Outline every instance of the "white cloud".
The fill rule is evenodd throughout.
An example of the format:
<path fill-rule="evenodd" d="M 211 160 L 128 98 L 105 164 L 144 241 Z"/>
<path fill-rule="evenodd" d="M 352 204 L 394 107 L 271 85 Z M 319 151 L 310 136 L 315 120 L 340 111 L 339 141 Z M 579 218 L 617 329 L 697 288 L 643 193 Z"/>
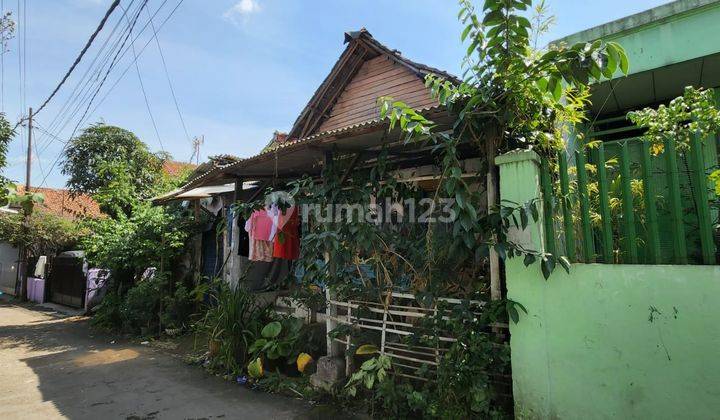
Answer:
<path fill-rule="evenodd" d="M 223 18 L 236 25 L 247 20 L 251 14 L 257 13 L 261 10 L 260 6 L 256 0 L 239 0 L 223 14 Z"/>

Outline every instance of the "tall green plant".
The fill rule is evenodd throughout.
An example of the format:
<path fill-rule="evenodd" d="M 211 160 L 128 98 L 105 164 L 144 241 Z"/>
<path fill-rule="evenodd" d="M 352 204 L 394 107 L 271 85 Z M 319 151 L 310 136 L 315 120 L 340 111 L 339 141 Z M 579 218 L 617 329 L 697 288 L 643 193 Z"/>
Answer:
<path fill-rule="evenodd" d="M 592 82 L 610 78 L 617 72 L 628 74 L 628 59 L 622 47 L 616 43 L 599 40 L 570 46 L 559 45 L 542 52 L 533 51 L 530 44 L 531 23 L 523 14 L 532 4 L 532 0 L 487 0 L 479 14 L 470 0 L 461 0 L 458 18 L 464 27 L 460 39 L 468 44 L 463 64 L 463 79 L 459 84 L 436 75 L 429 75 L 425 80 L 434 97 L 457 117 L 451 134 L 440 132 L 436 124 L 401 101 L 385 98 L 379 100 L 381 117 L 390 121 L 391 128 L 398 127 L 404 132 L 406 142 L 430 141 L 436 145 L 435 150 L 441 155 L 445 190 L 450 197 L 456 197 L 454 208 L 461 220 L 466 218 L 473 223 L 462 224 L 455 236 L 467 238 L 464 246 L 492 248 L 502 256 L 528 255 L 533 253 L 506 240 L 500 232 L 491 230 L 477 231 L 477 215 L 484 204 L 472 199 L 468 183 L 462 178 L 457 151 L 459 143 L 469 142 L 476 145 L 488 161 L 489 189 L 497 188 L 494 161 L 495 155 L 512 147 L 531 147 L 541 152 L 563 148 L 563 138 L 569 127 L 583 120 L 589 100 L 588 85 Z M 544 273 L 555 264 L 555 256 L 542 255 Z M 496 199 L 486 204 L 491 213 L 503 213 L 500 204 Z"/>
<path fill-rule="evenodd" d="M 223 281 L 217 279 L 211 286 L 205 315 L 196 325 L 196 330 L 210 339 L 211 343 L 216 343 L 219 347 L 212 360 L 213 366 L 222 370 L 227 373 L 238 374 L 242 373 L 252 353 L 250 347 L 261 334 L 262 329 L 271 316 L 271 309 L 257 301 L 253 294 L 239 286 L 234 288 Z"/>

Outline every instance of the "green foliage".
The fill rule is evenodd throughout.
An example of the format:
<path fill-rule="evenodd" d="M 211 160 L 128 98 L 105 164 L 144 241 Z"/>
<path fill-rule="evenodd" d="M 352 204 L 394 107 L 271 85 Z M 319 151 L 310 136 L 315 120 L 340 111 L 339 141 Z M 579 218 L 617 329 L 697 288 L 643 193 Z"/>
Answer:
<path fill-rule="evenodd" d="M 426 82 L 434 97 L 457 117 L 451 134 L 438 130 L 436 124 L 402 102 L 387 98 L 379 98 L 380 117 L 389 120 L 391 128 L 398 126 L 404 134 L 406 142 L 432 142 L 434 152 L 440 156 L 444 193 L 456 199 L 452 209 L 458 214 L 460 222 L 453 233 L 456 238 L 461 238 L 466 250 L 478 249 L 477 239 L 494 248 L 501 256 L 532 255 L 527 261 L 538 258 L 537 253 L 506 241 L 507 236 L 497 230 L 507 206 L 500 203 L 488 203 L 488 223 L 480 228 L 476 216 L 483 205 L 462 179 L 457 150 L 461 144 L 471 143 L 480 147 L 480 154 L 488 156 L 516 147 L 531 147 L 548 153 L 563 147 L 563 136 L 571 125 L 585 120 L 585 110 L 589 102 L 588 83 L 612 77 L 618 71 L 626 75 L 629 69 L 627 57 L 621 46 L 613 42 L 580 43 L 569 47 L 561 45 L 542 52 L 534 51 L 530 44 L 531 23 L 524 15 L 532 0 L 488 0 L 484 2 L 483 15 L 479 16 L 471 0 L 461 0 L 458 18 L 464 26 L 460 39 L 468 44 L 464 65 L 463 79 L 458 83 L 436 75 L 428 75 Z M 543 14 L 544 2 L 538 6 L 535 33 L 544 31 L 551 22 Z M 553 256 L 542 256 L 544 276 L 555 267 Z M 494 164 L 490 162 L 487 169 L 492 173 Z"/>
<path fill-rule="evenodd" d="M 352 374 L 349 380 L 345 386 L 345 391 L 354 398 L 357 394 L 358 388 L 362 387 L 368 390 L 372 390 L 376 386 L 380 386 L 388 377 L 388 373 L 392 367 L 391 359 L 385 355 L 372 358 L 364 362 L 358 371 Z"/>
<path fill-rule="evenodd" d="M 23 218 L 22 214 L 0 215 L 0 237 L 17 247 L 22 243 L 26 244 L 30 256 L 52 255 L 75 248 L 81 237 L 87 233 L 79 223 L 45 212 L 39 211 L 31 214 L 28 220 L 27 230 L 23 228 Z"/>
<path fill-rule="evenodd" d="M 301 341 L 303 325 L 304 323 L 302 319 L 291 317 L 286 317 L 279 321 L 273 321 L 265 325 L 261 332 L 261 337 L 254 341 L 250 347 L 249 352 L 255 355 L 263 355 L 270 360 L 275 360 L 281 358 L 285 358 L 288 363 L 293 363 L 299 353 L 298 345 Z"/>
<path fill-rule="evenodd" d="M 663 152 L 665 139 L 669 136 L 675 139 L 678 153 L 689 151 L 691 138 L 698 136 L 704 141 L 710 136 L 720 132 L 720 109 L 717 104 L 714 90 L 687 86 L 682 96 L 675 98 L 667 105 L 660 105 L 657 109 L 649 108 L 628 113 L 627 117 L 636 125 L 646 129 L 643 139 L 651 143 L 653 154 L 657 155 Z"/>
<path fill-rule="evenodd" d="M 0 113 L 0 206 L 3 206 L 8 203 L 5 201 L 7 196 L 6 192 L 4 188 L 8 182 L 7 178 L 2 176 L 2 170 L 7 166 L 7 158 L 8 146 L 14 135 L 14 131 L 7 120 L 4 113 Z"/>
<path fill-rule="evenodd" d="M 161 261 L 169 264 L 183 252 L 188 239 L 195 228 L 192 213 L 179 207 L 155 207 L 146 202 L 139 202 L 133 206 L 130 217 L 121 213 L 115 218 L 105 218 L 89 221 L 88 226 L 93 233 L 82 238 L 82 243 L 91 266 L 111 269 L 115 274 L 128 273 L 132 276 L 142 273 L 147 267 L 160 267 Z"/>
<path fill-rule="evenodd" d="M 182 283 L 178 281 L 172 294 L 162 297 L 162 310 L 161 321 L 163 326 L 167 328 L 184 330 L 191 322 L 191 316 L 194 314 L 196 305 L 198 301 L 196 294 Z"/>
<path fill-rule="evenodd" d="M 191 324 L 191 318 L 198 303 L 196 294 L 181 283 L 175 284 L 175 289 L 172 294 L 164 295 L 163 291 L 168 287 L 170 280 L 169 275 L 160 273 L 150 278 L 144 279 L 132 286 L 125 288 L 120 284 L 110 290 L 97 308 L 91 322 L 94 326 L 108 330 L 120 331 L 135 335 L 154 335 L 159 332 L 160 327 L 167 328 L 181 329 Z"/>
<path fill-rule="evenodd" d="M 117 187 L 117 177 L 123 168 L 129 181 L 123 188 L 130 188 L 139 198 L 148 198 L 160 174 L 163 161 L 162 156 L 151 153 L 145 144 L 129 131 L 120 128 L 99 123 L 86 128 L 82 134 L 71 140 L 65 152 L 62 169 L 62 173 L 69 176 L 67 184 L 71 191 L 92 194 L 103 191 L 108 192 Z"/>
<path fill-rule="evenodd" d="M 439 335 L 455 337 L 456 341 L 444 352 L 436 372 L 426 366 L 414 372 L 404 372 L 425 380 L 407 378 L 401 375 L 402 371 L 395 368 L 390 357 L 386 355 L 380 355 L 368 360 L 351 376 L 344 389 L 347 396 L 368 401 L 373 414 L 385 418 L 407 418 L 411 417 L 448 419 L 469 418 L 498 418 L 507 415 L 500 410 L 501 398 L 496 388 L 490 384 L 501 375 L 508 375 L 510 359 L 509 346 L 491 332 L 491 325 L 504 321 L 506 311 L 519 317 L 517 310 L 526 311 L 521 305 L 511 301 L 494 301 L 481 307 L 470 301 L 464 300 L 458 305 L 439 304 L 437 315 L 425 319 L 418 327 L 418 331 L 408 339 L 406 344 L 434 347 L 443 344 L 438 341 Z"/>
<path fill-rule="evenodd" d="M 236 375 L 242 373 L 251 356 L 250 346 L 261 334 L 263 327 L 271 318 L 271 308 L 257 302 L 254 295 L 241 287 L 233 288 L 219 279 L 211 285 L 209 299 L 204 317 L 196 325 L 196 330 L 219 343 L 219 350 L 212 360 L 212 367 Z"/>

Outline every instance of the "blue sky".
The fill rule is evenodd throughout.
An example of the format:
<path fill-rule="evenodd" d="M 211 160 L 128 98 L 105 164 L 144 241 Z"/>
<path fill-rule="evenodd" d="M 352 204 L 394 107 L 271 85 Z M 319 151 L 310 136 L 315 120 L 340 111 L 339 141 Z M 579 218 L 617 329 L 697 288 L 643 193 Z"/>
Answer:
<path fill-rule="evenodd" d="M 190 137 L 205 135 L 200 158 L 225 153 L 245 157 L 255 154 L 270 138 L 274 130 L 287 130 L 343 50 L 343 32 L 365 27 L 380 41 L 410 58 L 458 74 L 463 51 L 458 39 L 461 28 L 456 19 L 457 9 L 455 0 L 299 0 L 185 0 L 158 35 L 169 72 Z M 21 0 L 27 7 L 27 26 L 21 20 L 18 30 L 20 36 L 27 30 L 27 39 L 19 36 L 10 42 L 4 58 L 3 109 L 10 121 L 15 123 L 26 106 L 38 106 L 58 82 L 97 25 L 112 0 Z M 104 121 L 133 131 L 155 151 L 163 148 L 179 160 L 188 160 L 193 152 L 175 108 L 157 47 L 153 40 L 139 58 L 138 65 L 163 146 L 159 142 L 152 125 L 134 65 L 125 75 L 93 114 L 89 115 L 88 122 Z M 558 22 L 544 42 L 665 3 L 667 0 L 547 0 Z M 35 131 L 38 146 L 34 159 L 32 184 L 59 187 L 66 182 L 56 166 L 51 169 L 64 145 L 59 139 L 68 139 L 78 119 L 77 115 L 63 130 L 50 130 L 58 139 Z M 122 12 L 118 8 L 94 46 L 58 95 L 36 118 L 42 130 L 49 128 L 59 111 Z M 25 139 L 18 136 L 11 144 L 5 176 L 24 181 Z M 133 53 L 127 53 L 111 73 L 97 99 L 101 99 L 131 61 Z M 26 58 L 24 91 L 22 96 L 18 58 L 20 50 Z M 155 19 L 157 26 L 179 0 L 168 0 Z M 149 40 L 152 33 L 149 27 L 136 44 L 138 50 Z M 17 1 L 5 0 L 3 5 L 17 17 Z M 164 0 L 148 0 L 148 10 L 155 12 Z M 142 13 L 137 29 L 141 29 L 149 15 Z M 128 6 L 132 0 L 122 0 L 121 5 Z"/>

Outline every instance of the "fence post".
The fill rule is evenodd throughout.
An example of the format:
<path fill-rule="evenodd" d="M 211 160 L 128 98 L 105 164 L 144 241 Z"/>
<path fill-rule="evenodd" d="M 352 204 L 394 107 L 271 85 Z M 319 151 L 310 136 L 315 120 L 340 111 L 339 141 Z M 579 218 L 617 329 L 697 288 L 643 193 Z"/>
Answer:
<path fill-rule="evenodd" d="M 591 223 L 590 220 L 590 207 L 587 188 L 588 179 L 585 164 L 585 150 L 575 151 L 578 184 L 577 191 L 580 201 L 580 212 L 582 232 L 583 239 L 582 244 L 583 258 L 584 262 L 589 263 L 594 261 L 594 248 Z"/>
<path fill-rule="evenodd" d="M 572 211 L 569 193 L 569 178 L 566 152 L 564 150 L 559 152 L 558 156 L 559 162 L 559 170 L 561 189 L 561 195 L 560 199 L 562 204 L 565 240 L 565 254 L 570 261 L 575 262 L 576 260 L 575 247 L 574 226 L 572 218 Z"/>
<path fill-rule="evenodd" d="M 621 158 L 620 163 L 621 175 L 622 197 L 623 217 L 624 231 L 626 242 L 626 249 L 628 256 L 627 262 L 635 265 L 638 261 L 638 256 L 636 238 L 636 232 L 631 184 L 630 165 L 630 157 L 627 142 L 624 142 L 621 148 Z"/>
<path fill-rule="evenodd" d="M 696 135 L 691 138 L 690 160 L 691 176 L 696 204 L 698 223 L 702 253 L 703 264 L 713 264 L 715 257 L 715 252 L 709 206 L 707 181 L 705 171 L 702 143 L 699 137 Z"/>
<path fill-rule="evenodd" d="M 660 245 L 655 194 L 653 190 L 652 175 L 652 163 L 650 151 L 650 146 L 648 141 L 642 141 L 642 148 L 643 188 L 647 230 L 648 230 L 648 248 L 650 252 L 650 263 L 659 264 L 661 259 Z"/>
<path fill-rule="evenodd" d="M 556 253 L 556 245 L 554 225 L 553 214 L 553 193 L 549 166 L 547 158 L 542 157 L 541 164 L 541 180 L 543 203 L 546 246 L 548 252 L 554 254 Z"/>
<path fill-rule="evenodd" d="M 602 225 L 603 262 L 607 264 L 613 263 L 613 240 L 610 208 L 609 203 L 609 192 L 607 176 L 605 152 L 604 144 L 601 143 L 598 148 L 597 155 L 597 164 L 600 210 Z"/>
<path fill-rule="evenodd" d="M 683 218 L 681 201 L 679 177 L 675 144 L 675 140 L 670 137 L 666 137 L 664 144 L 664 152 L 666 160 L 666 169 L 668 178 L 669 202 L 671 218 L 671 225 L 673 237 L 674 262 L 677 264 L 687 264 L 687 253 L 684 222 Z"/>

